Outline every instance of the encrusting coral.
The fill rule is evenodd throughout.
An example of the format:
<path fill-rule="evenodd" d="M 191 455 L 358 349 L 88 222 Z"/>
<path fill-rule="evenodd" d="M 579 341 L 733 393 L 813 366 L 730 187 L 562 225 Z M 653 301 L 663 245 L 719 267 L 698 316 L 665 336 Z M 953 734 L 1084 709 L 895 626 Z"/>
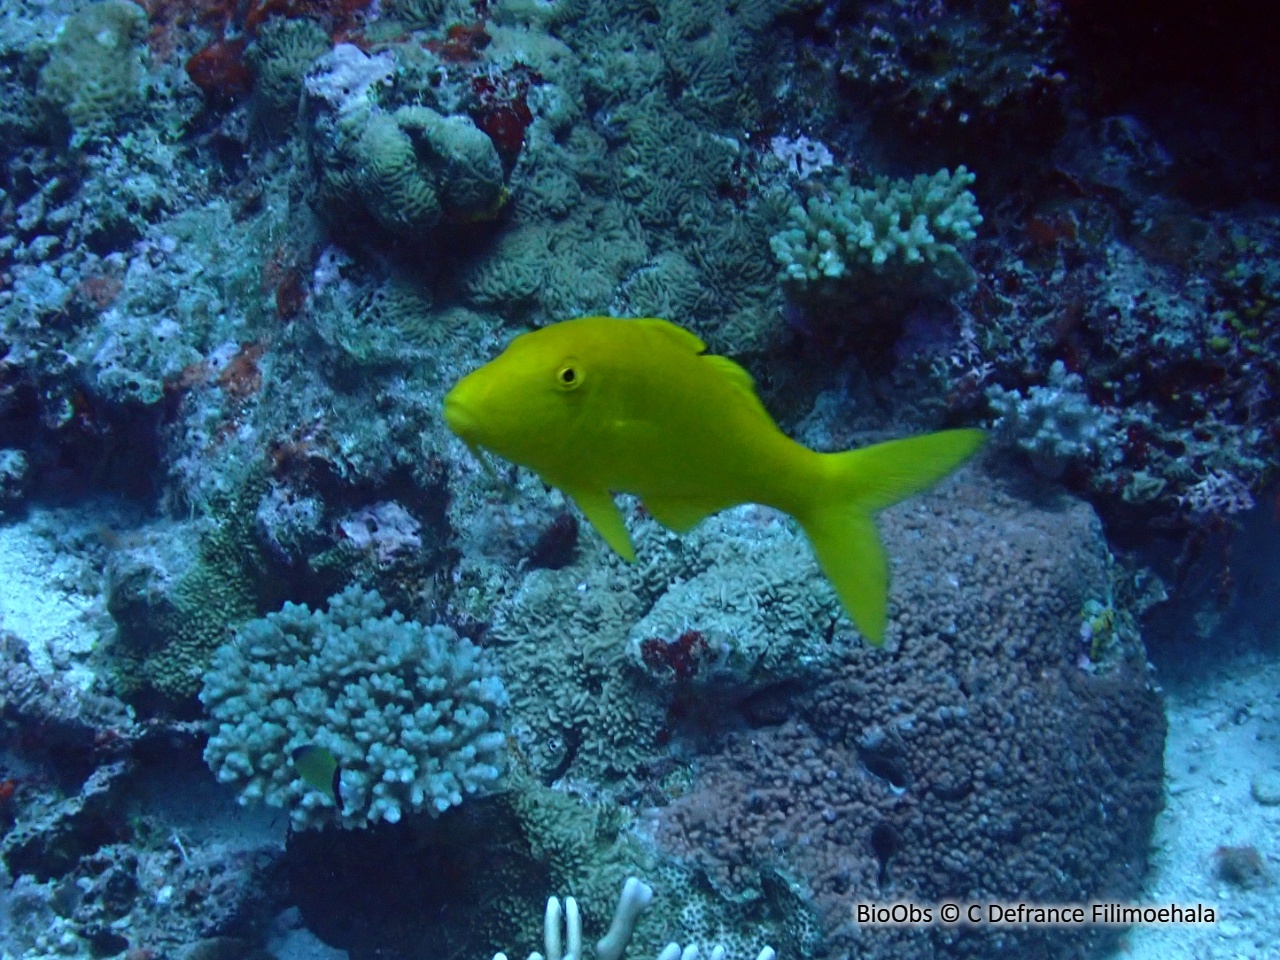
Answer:
<path fill-rule="evenodd" d="M 86 7 L 69 20 L 54 45 L 53 52 L 39 74 L 38 97 L 58 115 L 74 134 L 108 133 L 129 111 L 142 103 L 142 83 L 144 76 L 141 42 L 147 33 L 147 15 L 141 7 L 127 0 L 104 0 Z"/>

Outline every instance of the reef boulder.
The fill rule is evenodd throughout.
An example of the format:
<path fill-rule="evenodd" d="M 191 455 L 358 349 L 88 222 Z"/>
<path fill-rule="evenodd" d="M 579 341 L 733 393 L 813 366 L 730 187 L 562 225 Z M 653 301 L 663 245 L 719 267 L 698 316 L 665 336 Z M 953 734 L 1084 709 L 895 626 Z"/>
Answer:
<path fill-rule="evenodd" d="M 1161 804 L 1165 718 L 1138 639 L 1131 629 L 1101 652 L 1082 631 L 1084 605 L 1109 599 L 1109 559 L 1097 517 L 1086 504 L 1065 498 L 1040 506 L 1017 501 L 968 471 L 936 492 L 886 512 L 883 525 L 894 574 L 890 633 L 883 650 L 837 637 L 825 679 L 792 701 L 782 723 L 728 735 L 720 753 L 703 761 L 695 789 L 663 810 L 658 834 L 668 849 L 698 865 L 718 888 L 739 898 L 766 897 L 761 878 L 778 869 L 810 889 L 835 953 L 870 958 L 1084 956 L 1114 945 L 1112 929 L 856 925 L 858 903 L 1080 902 L 1132 898 L 1139 893 L 1153 820 Z"/>

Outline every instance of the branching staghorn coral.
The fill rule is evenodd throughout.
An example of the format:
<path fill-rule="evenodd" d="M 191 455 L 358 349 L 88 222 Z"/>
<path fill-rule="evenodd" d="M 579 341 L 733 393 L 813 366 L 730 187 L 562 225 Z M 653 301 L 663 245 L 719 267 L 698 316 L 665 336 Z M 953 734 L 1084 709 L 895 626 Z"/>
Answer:
<path fill-rule="evenodd" d="M 958 247 L 976 237 L 975 228 L 983 221 L 973 194 L 967 189 L 976 178 L 962 165 L 954 173 L 944 168 L 931 176 L 922 174 L 908 181 L 878 177 L 871 188 L 852 185 L 847 179 L 836 180 L 828 197 L 815 197 L 791 209 L 792 227 L 774 235 L 770 243 L 782 270 L 784 281 L 801 291 L 817 284 L 859 279 L 857 275 L 928 269 L 953 282 L 967 279 L 970 271 Z"/>

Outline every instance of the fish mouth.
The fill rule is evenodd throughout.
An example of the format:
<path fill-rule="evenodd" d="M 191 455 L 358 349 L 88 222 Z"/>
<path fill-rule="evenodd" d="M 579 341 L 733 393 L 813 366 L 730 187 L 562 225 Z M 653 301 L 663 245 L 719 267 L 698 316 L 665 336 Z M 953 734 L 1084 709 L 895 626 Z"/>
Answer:
<path fill-rule="evenodd" d="M 477 437 L 478 432 L 474 416 L 459 399 L 456 388 L 445 396 L 443 416 L 449 429 L 460 438 L 491 480 L 498 482 L 498 478 Z"/>
<path fill-rule="evenodd" d="M 455 389 L 445 396 L 443 404 L 443 415 L 448 428 L 471 447 L 475 444 L 476 424 L 474 416 L 460 400 Z"/>

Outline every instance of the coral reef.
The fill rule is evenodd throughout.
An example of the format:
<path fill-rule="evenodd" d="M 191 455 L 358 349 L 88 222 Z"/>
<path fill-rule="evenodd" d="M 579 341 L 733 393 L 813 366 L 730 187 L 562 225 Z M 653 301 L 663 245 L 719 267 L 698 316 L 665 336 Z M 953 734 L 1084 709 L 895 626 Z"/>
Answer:
<path fill-rule="evenodd" d="M 755 507 L 728 512 L 679 539 L 639 517 L 632 525 L 641 566 L 609 562 L 609 578 L 594 574 L 602 552 L 593 542 L 569 568 L 527 572 L 516 594 L 489 607 L 489 639 L 511 681 L 511 727 L 520 757 L 538 776 L 611 785 L 614 795 L 678 796 L 674 780 L 653 781 L 671 746 L 696 744 L 742 724 L 755 729 L 731 736 L 722 758 L 704 761 L 695 790 L 662 814 L 664 838 L 710 876 L 716 896 L 759 903 L 777 871 L 813 888 L 829 935 L 844 937 L 839 923 L 851 889 L 870 899 L 922 884 L 937 896 L 1008 895 L 1025 887 L 1033 870 L 1064 879 L 1044 897 L 1086 898 L 1104 889 L 1136 889 L 1145 849 L 1137 839 L 1116 859 L 1119 837 L 1144 837 L 1157 805 L 1162 735 L 1158 697 L 1148 688 L 1141 644 L 1133 627 L 1108 633 L 1104 652 L 1082 631 L 1090 601 L 1110 595 L 1110 567 L 1095 516 L 1079 502 L 1032 509 L 971 476 L 912 510 L 890 510 L 883 521 L 895 569 L 891 663 L 847 644 L 848 631 L 803 542 L 771 512 Z M 988 782 L 973 756 L 932 748 L 939 736 L 974 744 L 993 737 L 992 757 L 1018 750 L 1028 762 L 993 772 Z M 1069 868 L 1051 844 L 1023 856 L 1001 831 L 1014 821 L 1021 837 L 1072 830 L 1083 851 Z M 1056 764 L 1087 765 L 1092 772 L 1044 810 L 1036 792 L 1057 789 Z M 931 852 L 971 847 L 989 864 L 978 879 L 956 886 L 973 868 Z M 787 803 L 786 816 L 749 798 L 792 795 L 803 787 L 805 800 Z M 474 585 L 475 561 L 463 564 L 461 585 Z M 1044 817 L 1060 817 L 1060 826 L 1034 827 Z M 1005 815 L 989 824 L 982 814 L 995 808 Z M 622 640 L 630 639 L 626 660 L 616 654 Z M 1108 803 L 1106 818 L 1085 814 Z M 826 770 L 864 771 L 832 777 Z"/>
<path fill-rule="evenodd" d="M 1111 524 L 1195 527 L 1231 511 L 1190 509 L 1214 502 L 1192 490 L 1231 485 L 1256 492 L 1268 484 L 1279 439 L 1266 425 L 1280 371 L 1274 360 L 1276 285 L 1261 253 L 1275 242 L 1275 225 L 1264 218 L 1199 217 L 1163 201 L 1132 199 L 1101 185 L 1136 178 L 1141 161 L 1130 149 L 1141 131 L 1126 123 L 1126 150 L 1111 152 L 1112 166 L 1078 171 L 1090 187 L 1083 196 L 1073 187 L 1048 187 L 1033 206 L 1020 242 L 1021 259 L 1000 262 L 962 301 L 960 335 L 931 361 L 954 409 L 981 409 L 992 396 L 999 416 L 1012 396 L 1075 397 L 1076 412 L 1102 429 L 1093 456 L 1063 478 L 1091 498 Z M 1145 217 L 1144 238 L 1132 245 L 1121 239 L 1121 222 Z M 1242 501 L 1234 496 L 1218 501 L 1225 506 Z"/>
<path fill-rule="evenodd" d="M 32 657 L 31 644 L 7 633 L 0 634 L 0 719 L 5 747 L 0 756 L 4 800 L 0 808 L 0 923 L 5 931 L 5 950 L 19 957 L 116 955 L 128 950 L 170 952 L 213 937 L 259 938 L 280 902 L 277 868 L 280 845 L 245 836 L 244 823 L 232 829 L 234 840 L 209 836 L 207 772 L 193 784 L 185 816 L 173 812 L 183 801 L 165 795 L 182 793 L 180 769 L 198 760 L 197 731 L 185 723 L 139 721 L 119 699 L 73 685 L 75 674 L 52 672 L 44 656 Z M 186 833 L 193 809 L 200 837 Z M 59 663 L 66 653 L 54 649 L 52 660 Z"/>
<path fill-rule="evenodd" d="M 783 955 L 956 956 L 1094 951 L 1107 938 L 1045 931 L 848 930 L 853 899 L 969 897 L 1064 900 L 1133 896 L 1155 799 L 1161 725 L 1140 642 L 1203 634 L 1225 600 L 1260 584 L 1235 525 L 1269 510 L 1280 452 L 1280 222 L 1264 202 L 1277 198 L 1275 18 L 1254 10 L 1027 2 L 746 0 L 719 6 L 676 0 L 144 0 L 15 0 L 0 9 L 0 856 L 0 924 L 14 957 L 250 957 L 308 930 L 356 960 L 427 952 L 476 957 L 537 940 L 544 891 L 573 891 L 587 926 L 601 927 L 626 875 L 646 876 L 658 895 L 631 944 L 644 957 L 673 941 L 750 958 L 768 941 Z M 860 651 L 796 530 L 772 512 L 746 506 L 678 538 L 624 500 L 641 562 L 624 566 L 536 476 L 484 471 L 440 424 L 440 396 L 520 330 L 595 311 L 669 317 L 749 367 L 784 430 L 826 450 L 941 423 L 993 425 L 997 460 L 1031 460 L 1013 495 L 978 473 L 883 518 L 896 566 L 890 651 Z M 219 647 L 238 629 L 205 691 L 218 720 L 209 755 L 243 789 L 279 800 L 307 830 L 279 843 L 291 817 L 235 806 L 234 790 L 210 782 L 198 692 Z M 345 821 L 296 775 L 288 751 L 305 742 L 342 754 Z M 1116 543 L 1140 545 L 1179 602 L 1143 615 L 1162 585 L 1107 559 L 1094 516 L 1059 488 L 1087 496 Z M 390 699 L 446 679 L 465 693 L 432 690 L 400 713 Z M 505 729 L 507 780 L 493 788 Z M 439 776 L 416 777 L 417 746 Z"/>
<path fill-rule="evenodd" d="M 6 947 L 14 956 L 32 958 L 52 955 L 81 957 L 177 951 L 226 950 L 239 954 L 266 935 L 273 914 L 281 908 L 279 845 L 243 848 L 178 840 L 175 832 L 156 846 L 136 835 L 128 842 L 109 843 L 80 858 L 63 874 L 42 882 L 26 872 L 0 897 L 0 915 L 6 922 Z"/>
<path fill-rule="evenodd" d="M 842 95 L 850 101 L 867 104 L 882 122 L 910 133 L 910 138 L 936 149 L 937 145 L 983 151 L 999 164 L 1001 150 L 1033 151 L 1046 149 L 1059 131 L 1066 108 L 1067 78 L 1065 71 L 1067 18 L 1061 3 L 1037 0 L 1015 10 L 992 5 L 959 3 L 950 0 L 890 1 L 842 7 L 836 48 Z"/>

